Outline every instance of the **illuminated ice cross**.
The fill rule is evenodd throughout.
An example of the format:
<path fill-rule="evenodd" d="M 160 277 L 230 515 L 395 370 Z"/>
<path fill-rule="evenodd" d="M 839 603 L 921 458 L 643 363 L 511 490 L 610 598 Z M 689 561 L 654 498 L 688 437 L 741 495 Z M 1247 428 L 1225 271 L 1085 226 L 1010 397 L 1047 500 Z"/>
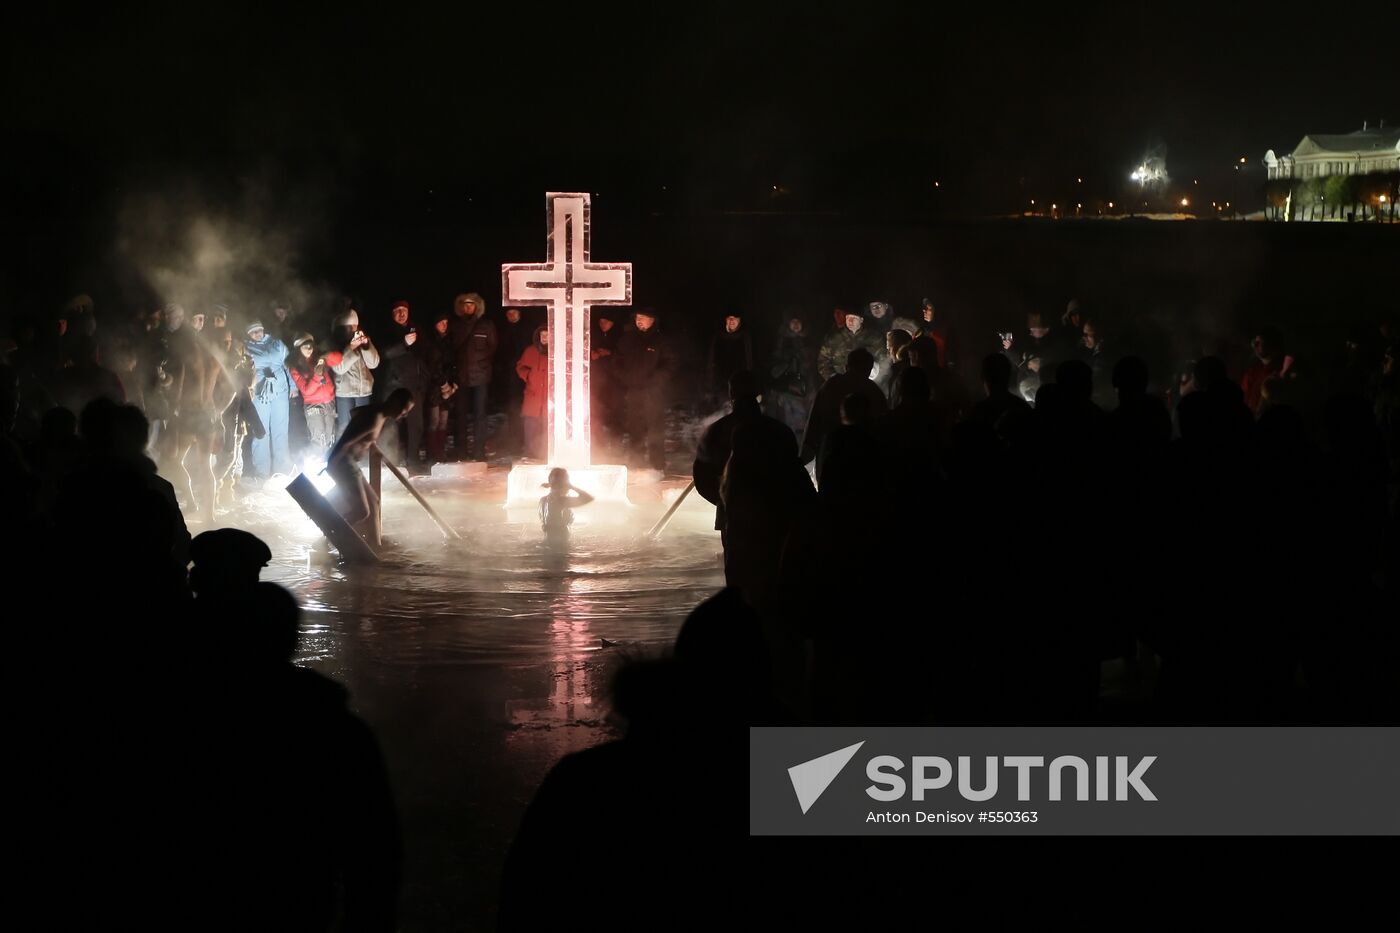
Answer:
<path fill-rule="evenodd" d="M 573 470 L 591 466 L 590 371 L 590 308 L 595 305 L 630 305 L 632 300 L 632 264 L 590 262 L 590 195 L 586 193 L 547 193 L 547 261 L 543 263 L 502 265 L 503 302 L 504 306 L 548 305 L 549 356 L 547 410 L 548 464 Z"/>

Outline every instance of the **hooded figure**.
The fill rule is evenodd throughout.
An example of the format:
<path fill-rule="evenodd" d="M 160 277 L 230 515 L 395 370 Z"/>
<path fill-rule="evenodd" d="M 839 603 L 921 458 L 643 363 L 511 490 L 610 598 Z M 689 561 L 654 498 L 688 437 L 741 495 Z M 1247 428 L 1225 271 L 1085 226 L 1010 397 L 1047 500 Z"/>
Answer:
<path fill-rule="evenodd" d="M 374 384 L 373 370 L 380 365 L 380 356 L 367 334 L 362 331 L 358 314 L 352 307 L 335 318 L 333 344 L 343 346 L 340 359 L 332 364 L 336 386 L 336 408 L 339 427 L 342 432 L 349 423 L 353 409 L 371 404 Z"/>
<path fill-rule="evenodd" d="M 251 469 L 245 469 L 245 473 L 265 478 L 275 473 L 290 473 L 291 459 L 288 445 L 289 405 L 291 394 L 291 381 L 285 365 L 287 349 L 282 341 L 267 333 L 261 321 L 254 321 L 248 326 L 245 347 L 255 373 L 252 393 L 254 407 L 264 429 L 262 437 L 254 436 L 251 445 Z"/>
<path fill-rule="evenodd" d="M 535 459 L 543 460 L 548 452 L 544 448 L 544 424 L 547 412 L 549 376 L 548 369 L 548 328 L 542 325 L 535 328 L 530 345 L 525 348 L 515 365 L 515 371 L 523 386 L 520 414 L 523 422 L 526 454 Z"/>
<path fill-rule="evenodd" d="M 485 300 L 478 293 L 464 293 L 455 299 L 450 332 L 455 354 L 456 380 L 461 389 L 456 395 L 456 451 L 459 460 L 485 461 L 486 411 L 488 389 L 491 379 L 493 361 L 498 345 L 498 335 L 494 323 L 486 318 Z M 467 449 L 468 423 L 472 426 L 472 449 L 469 457 Z"/>

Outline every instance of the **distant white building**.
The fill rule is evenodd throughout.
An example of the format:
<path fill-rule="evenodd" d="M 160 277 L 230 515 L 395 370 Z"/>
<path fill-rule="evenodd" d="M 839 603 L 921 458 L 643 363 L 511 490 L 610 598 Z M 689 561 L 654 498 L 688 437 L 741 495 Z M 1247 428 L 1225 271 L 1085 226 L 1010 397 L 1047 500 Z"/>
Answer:
<path fill-rule="evenodd" d="M 1386 129 L 1383 122 L 1379 128 L 1366 128 L 1348 134 L 1305 136 L 1291 153 L 1280 156 L 1270 149 L 1264 157 L 1269 179 L 1303 179 L 1336 175 L 1359 175 L 1381 172 L 1400 171 L 1400 129 Z"/>

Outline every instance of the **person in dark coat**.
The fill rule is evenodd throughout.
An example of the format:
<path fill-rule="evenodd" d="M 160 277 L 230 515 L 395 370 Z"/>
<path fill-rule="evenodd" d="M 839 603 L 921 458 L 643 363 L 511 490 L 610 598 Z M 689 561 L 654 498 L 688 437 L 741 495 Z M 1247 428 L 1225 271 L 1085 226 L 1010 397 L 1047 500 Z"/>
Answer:
<path fill-rule="evenodd" d="M 707 364 L 705 392 L 708 406 L 717 405 L 722 398 L 727 398 L 729 378 L 738 371 L 753 371 L 753 350 L 750 332 L 744 325 L 742 315 L 735 310 L 724 316 L 722 330 L 711 338 Z"/>
<path fill-rule="evenodd" d="M 496 364 L 497 390 L 507 418 L 497 447 L 501 453 L 510 456 L 520 456 L 525 444 L 524 430 L 521 418 L 521 407 L 523 400 L 523 384 L 517 376 L 516 367 L 527 347 L 531 345 L 533 329 L 524 322 L 521 308 L 506 308 L 500 332 Z"/>
<path fill-rule="evenodd" d="M 675 372 L 669 341 L 662 332 L 654 310 L 647 308 L 634 312 L 634 325 L 621 339 L 618 350 L 618 369 L 625 395 L 624 400 L 630 447 L 629 458 L 633 467 L 646 467 L 665 471 L 665 421 L 668 408 L 669 384 Z"/>
<path fill-rule="evenodd" d="M 1003 335 L 1002 348 L 1015 371 L 1016 387 L 1023 397 L 1033 398 L 1040 385 L 1053 381 L 1055 369 L 1058 364 L 1073 354 L 1073 347 L 1067 347 L 1061 333 L 1057 333 L 1039 312 L 1030 312 L 1027 316 L 1027 336 L 1021 343 L 1010 333 Z"/>
<path fill-rule="evenodd" d="M 982 363 L 982 382 L 986 397 L 973 406 L 969 420 L 994 432 L 1005 440 L 1025 426 L 1031 413 L 1030 405 L 1020 396 L 1011 391 L 1010 385 L 1014 370 L 1010 361 L 1004 354 L 994 353 L 985 357 Z"/>
<path fill-rule="evenodd" d="M 458 461 L 485 461 L 486 411 L 488 389 L 492 376 L 493 364 L 499 341 L 494 323 L 487 319 L 484 299 L 476 293 L 466 293 L 456 297 L 450 331 L 455 357 L 457 390 L 456 395 L 456 451 Z M 470 422 L 473 432 L 470 456 L 467 449 L 468 426 Z"/>
<path fill-rule="evenodd" d="M 431 463 L 444 462 L 448 429 L 458 390 L 455 357 L 450 335 L 452 312 L 444 310 L 436 316 L 432 331 L 424 337 L 422 362 L 426 377 L 425 400 L 425 430 L 428 459 Z"/>
<path fill-rule="evenodd" d="M 770 361 L 768 391 L 764 393 L 770 415 L 782 421 L 796 434 L 804 429 L 813 398 L 819 385 L 816 364 L 816 349 L 806 335 L 804 323 L 800 317 L 790 316 L 785 320 L 779 336 L 778 345 Z"/>
<path fill-rule="evenodd" d="M 209 879 L 230 928 L 254 929 L 274 916 L 282 929 L 395 931 L 402 856 L 399 825 L 384 758 L 372 730 L 350 710 L 348 690 L 322 674 L 290 663 L 297 644 L 300 610 L 293 595 L 275 584 L 258 581 L 254 578 L 218 599 L 200 598 L 195 611 L 205 628 L 225 634 L 211 677 L 205 735 L 190 737 L 191 758 L 206 771 L 204 791 L 212 802 L 202 810 L 208 840 L 218 840 Z M 307 818 L 304 793 L 312 787 L 325 805 L 324 814 Z"/>
<path fill-rule="evenodd" d="M 426 343 L 421 343 L 417 327 L 411 319 L 407 300 L 398 300 L 391 309 L 391 322 L 386 331 L 382 353 L 388 364 L 384 386 L 385 396 L 397 388 L 408 388 L 413 400 L 413 410 L 386 434 L 386 453 L 412 473 L 421 470 L 419 455 L 423 437 L 423 403 L 429 377 L 424 362 Z"/>
<path fill-rule="evenodd" d="M 772 419 L 750 416 L 736 422 L 730 436 L 731 449 L 720 484 L 725 546 L 724 557 L 726 585 L 740 587 L 748 604 L 770 616 L 784 612 L 781 599 L 784 560 L 791 535 L 812 527 L 818 500 L 809 475 L 798 459 L 795 439 L 787 428 Z"/>
<path fill-rule="evenodd" d="M 593 311 L 593 326 L 590 349 L 593 441 L 596 450 L 601 445 L 611 447 L 622 432 L 621 413 L 621 389 L 618 371 L 618 350 L 624 331 L 618 324 L 618 317 L 611 309 L 604 307 Z"/>

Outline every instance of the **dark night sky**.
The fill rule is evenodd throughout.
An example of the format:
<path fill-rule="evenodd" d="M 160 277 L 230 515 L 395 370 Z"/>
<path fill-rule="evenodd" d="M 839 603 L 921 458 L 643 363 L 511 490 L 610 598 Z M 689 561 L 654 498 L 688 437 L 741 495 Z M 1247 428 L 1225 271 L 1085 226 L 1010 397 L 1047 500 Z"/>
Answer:
<path fill-rule="evenodd" d="M 586 187 L 687 207 L 762 207 L 780 183 L 791 207 L 819 209 L 888 205 L 915 191 L 927 206 L 986 211 L 1021 202 L 1020 182 L 1048 197 L 1078 174 L 1110 196 L 1148 145 L 1164 145 L 1174 177 L 1228 170 L 1237 157 L 1293 145 L 1307 131 L 1341 132 L 1398 112 L 1400 66 L 1367 37 L 1395 24 L 1386 4 L 1307 19 L 1268 14 L 1256 4 L 1183 6 L 1132 2 L 1105 4 L 976 5 L 960 14 L 921 4 L 658 5 L 550 19 L 542 6 L 463 4 L 415 13 L 402 4 L 320 13 L 182 4 L 68 14 L 28 10 L 4 31 L 4 152 L 23 191 L 10 193 L 11 207 L 48 214 L 79 208 L 86 196 L 188 172 L 205 180 L 258 171 L 292 187 L 310 178 L 338 187 L 366 210 L 419 202 L 428 192 L 474 191 L 485 200 L 501 188 Z"/>

